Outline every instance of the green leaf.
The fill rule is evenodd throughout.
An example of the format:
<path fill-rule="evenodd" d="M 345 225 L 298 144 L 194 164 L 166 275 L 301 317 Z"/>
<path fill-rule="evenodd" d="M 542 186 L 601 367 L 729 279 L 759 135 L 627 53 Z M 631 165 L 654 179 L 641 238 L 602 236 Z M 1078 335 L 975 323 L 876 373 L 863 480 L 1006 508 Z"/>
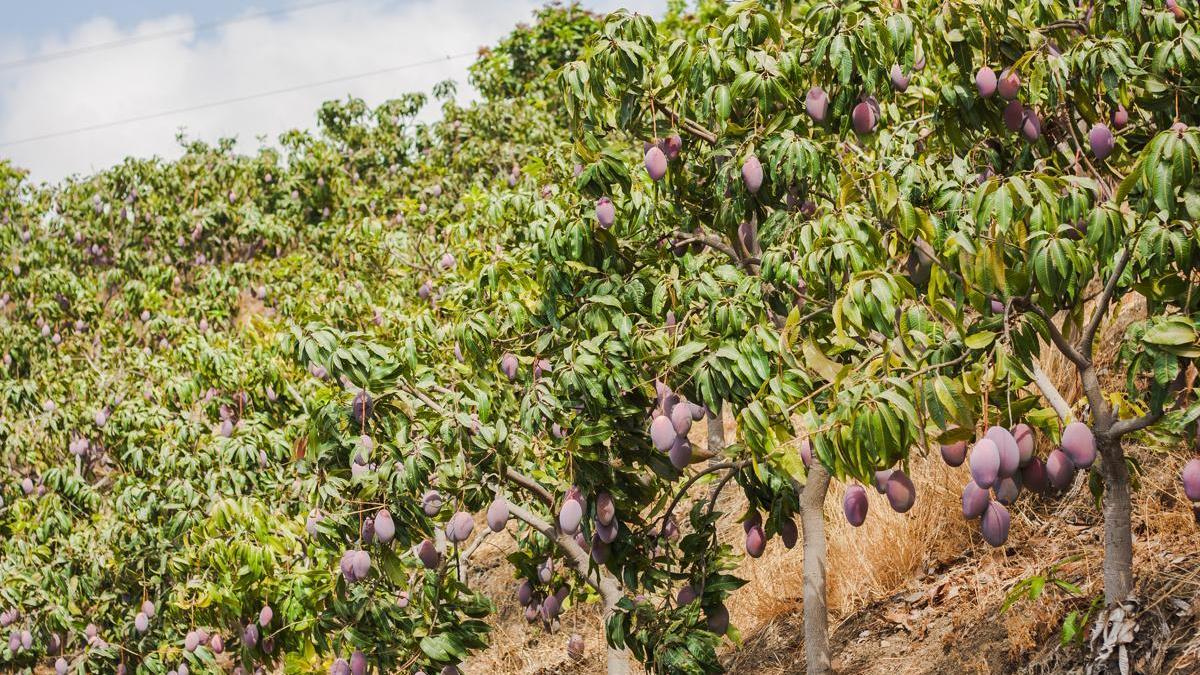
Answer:
<path fill-rule="evenodd" d="M 1064 647 L 1069 645 L 1074 642 L 1080 633 L 1080 628 L 1078 624 L 1079 619 L 1079 615 L 1078 611 L 1072 611 L 1064 618 L 1063 622 L 1060 642 Z"/>
<path fill-rule="evenodd" d="M 1060 588 L 1070 594 L 1078 596 L 1083 594 L 1082 589 L 1076 585 L 1061 579 L 1054 579 L 1053 583 Z"/>
<path fill-rule="evenodd" d="M 421 639 L 419 643 L 420 648 L 424 654 L 432 660 L 439 662 L 446 662 L 451 660 L 453 654 L 457 651 L 454 647 L 450 635 L 445 633 L 434 636 L 427 636 Z"/>
<path fill-rule="evenodd" d="M 837 381 L 842 371 L 843 365 L 829 359 L 813 340 L 809 339 L 805 341 L 802 347 L 805 363 L 810 368 L 822 379 L 829 382 Z"/>
<path fill-rule="evenodd" d="M 985 348 L 992 344 L 996 337 L 996 333 L 991 331 L 982 331 L 970 334 L 964 339 L 964 343 L 970 350 L 980 350 Z"/>
<path fill-rule="evenodd" d="M 707 348 L 707 344 L 700 342 L 691 342 L 681 345 L 672 351 L 669 361 L 670 367 L 675 367 L 689 360 L 694 356 Z"/>
<path fill-rule="evenodd" d="M 1195 328 L 1183 320 L 1169 320 L 1169 321 L 1156 324 L 1147 329 L 1142 341 L 1152 344 L 1168 346 L 1178 346 L 1194 344 L 1197 340 L 1197 333 Z"/>

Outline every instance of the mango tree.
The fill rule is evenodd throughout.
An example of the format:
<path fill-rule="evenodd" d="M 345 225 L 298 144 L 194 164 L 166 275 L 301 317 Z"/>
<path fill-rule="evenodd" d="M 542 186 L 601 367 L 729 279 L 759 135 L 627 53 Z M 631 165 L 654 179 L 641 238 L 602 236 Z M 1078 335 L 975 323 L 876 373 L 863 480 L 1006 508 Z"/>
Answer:
<path fill-rule="evenodd" d="M 864 481 L 937 438 L 951 463 L 958 463 L 980 421 L 989 438 L 972 449 L 974 485 L 964 497 L 964 513 L 982 517 L 984 538 L 995 546 L 1007 539 L 1008 510 L 1023 479 L 1033 488 L 1065 488 L 1076 468 L 1088 468 L 1097 441 L 1104 459 L 1092 484 L 1105 489 L 1105 587 L 1108 604 L 1130 594 L 1129 479 L 1119 437 L 1159 421 L 1181 389 L 1197 345 L 1191 288 L 1193 233 L 1187 222 L 1195 159 L 1187 69 L 1194 65 L 1195 28 L 1179 11 L 1127 6 L 1075 12 L 1072 8 L 980 2 L 957 5 L 912 2 L 886 5 L 783 3 L 779 12 L 742 2 L 695 31 L 658 31 L 646 17 L 612 16 L 581 61 L 560 74 L 565 102 L 576 118 L 582 154 L 644 138 L 645 168 L 657 182 L 656 215 L 668 214 L 638 233 L 711 246 L 766 282 L 763 293 L 784 334 L 804 341 L 803 378 L 821 385 L 795 403 L 782 396 L 768 408 L 776 420 L 798 410 L 805 412 L 817 460 L 835 475 Z M 1126 419 L 1118 419 L 1101 391 L 1092 356 L 1096 334 L 1113 302 L 1136 292 L 1149 297 L 1150 318 L 1133 326 L 1116 352 L 1128 365 Z M 1075 365 L 1090 406 L 1090 424 L 1079 424 L 1036 362 L 1044 344 L 1052 344 Z M 624 200 L 610 170 L 582 176 L 581 186 L 600 198 L 597 217 L 622 219 Z M 820 672 L 825 666 L 818 591 L 806 599 L 809 669 Z M 873 476 L 899 510 L 909 507 L 914 487 L 902 472 Z M 1032 430 L 1023 418 L 1064 446 L 1044 463 L 1033 457 Z M 861 523 L 865 500 L 851 487 L 846 504 L 848 517 Z M 765 449 L 750 416 L 740 415 L 747 444 Z M 801 322 L 782 320 L 793 303 L 804 308 Z M 1056 313 L 1080 327 L 1071 338 Z M 1035 386 L 1050 407 L 1028 394 Z"/>
<path fill-rule="evenodd" d="M 928 63 L 941 63 L 949 76 L 940 81 L 929 149 L 947 167 L 957 158 L 980 176 L 967 188 L 947 174 L 929 179 L 928 207 L 941 223 L 929 294 L 930 302 L 967 301 L 982 313 L 975 329 L 965 324 L 974 358 L 995 362 L 998 376 L 1035 386 L 1049 408 L 1028 412 L 1029 421 L 1042 429 L 1062 448 L 1047 459 L 1051 482 L 1067 481 L 1074 470 L 1090 468 L 1098 449 L 1100 462 L 1091 472 L 1091 490 L 1102 497 L 1105 528 L 1104 585 L 1106 604 L 1122 603 L 1134 592 L 1130 522 L 1130 476 L 1139 464 L 1125 453 L 1121 438 L 1155 424 L 1176 409 L 1175 424 L 1190 424 L 1200 411 L 1188 402 L 1189 370 L 1198 351 L 1196 302 L 1191 291 L 1195 278 L 1195 219 L 1200 213 L 1195 172 L 1200 159 L 1194 75 L 1200 54 L 1196 20 L 1176 6 L 1157 7 L 1141 3 L 1110 3 L 1090 9 L 1031 6 L 1005 12 L 999 4 L 983 4 L 936 13 L 936 22 L 958 26 L 962 40 L 925 40 Z M 1088 405 L 1065 400 L 1037 364 L 1045 346 L 1051 346 L 1070 362 Z M 1113 310 L 1141 301 L 1147 306 L 1115 345 L 1100 339 Z M 1126 368 L 1123 386 L 1107 391 L 1095 366 L 1099 357 L 1113 357 Z M 996 29 L 1014 12 L 1034 30 L 1001 34 Z"/>
<path fill-rule="evenodd" d="M 838 88 L 812 93 L 809 118 L 793 93 L 817 74 L 803 68 L 785 46 L 808 37 L 805 25 L 781 22 L 774 11 L 744 2 L 715 17 L 712 23 L 661 31 L 647 17 L 619 14 L 610 18 L 582 61 L 568 66 L 560 76 L 568 109 L 575 113 L 581 155 L 596 162 L 581 173 L 580 187 L 598 198 L 597 215 L 617 203 L 614 231 L 642 239 L 644 248 L 664 244 L 690 262 L 689 248 L 704 249 L 738 279 L 738 292 L 761 302 L 751 335 L 763 344 L 761 378 L 737 387 L 740 372 L 754 372 L 754 361 L 705 336 L 684 346 L 696 355 L 677 359 L 702 400 L 713 409 L 725 403 L 736 411 L 742 443 L 728 449 L 754 459 L 756 472 L 773 471 L 805 486 L 791 499 L 804 508 L 806 652 L 811 673 L 829 670 L 824 588 L 825 568 L 822 512 L 829 473 L 865 480 L 904 457 L 918 432 L 910 380 L 955 357 L 952 349 L 931 348 L 937 336 L 899 328 L 894 315 L 914 293 L 892 251 L 911 247 L 899 236 L 887 237 L 867 226 L 871 213 L 842 207 L 828 197 L 839 192 L 837 149 L 850 124 L 846 116 L 828 125 L 831 101 L 850 97 Z M 610 155 L 642 138 L 645 170 L 655 182 L 647 218 L 639 218 L 642 198 L 623 185 Z M 710 295 L 709 315 L 717 326 L 745 324 L 754 316 L 729 316 L 724 307 L 729 298 Z M 912 506 L 913 491 L 902 471 L 894 483 L 909 487 L 893 504 L 903 512 Z M 795 527 L 773 513 L 766 530 L 794 537 Z M 753 556 L 763 535 L 749 519 L 747 549 Z M 903 366 L 890 354 L 907 339 L 917 341 L 899 352 L 909 362 Z M 916 307 L 907 319 L 921 325 L 928 322 Z"/>

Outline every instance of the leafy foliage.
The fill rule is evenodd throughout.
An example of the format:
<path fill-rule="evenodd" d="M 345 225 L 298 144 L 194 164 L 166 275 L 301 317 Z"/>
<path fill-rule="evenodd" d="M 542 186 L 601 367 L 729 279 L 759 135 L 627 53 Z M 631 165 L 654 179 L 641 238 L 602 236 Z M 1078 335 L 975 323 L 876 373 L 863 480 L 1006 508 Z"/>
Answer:
<path fill-rule="evenodd" d="M 443 84 L 441 122 L 415 123 L 425 97 L 409 94 L 371 109 L 355 99 L 324 104 L 317 133 L 287 132 L 279 150 L 235 156 L 231 141 L 187 143 L 179 161 L 137 160 L 56 186 L 33 186 L 18 169 L 0 163 L 3 378 L 0 383 L 0 451 L 8 468 L 0 493 L 0 597 L 37 645 L 0 652 L 13 668 L 31 667 L 60 638 L 70 662 L 93 670 L 127 664 L 149 672 L 267 664 L 314 672 L 355 650 L 386 671 L 453 668 L 486 642 L 490 602 L 459 578 L 477 538 L 452 536 L 455 513 L 481 513 L 502 495 L 519 548 L 509 559 L 530 590 L 530 618 L 553 628 L 557 606 L 596 601 L 605 607 L 608 642 L 659 672 L 718 673 L 722 634 L 737 639 L 723 603 L 743 583 L 730 573 L 739 551 L 716 538 L 717 493 L 741 489 L 765 538 L 794 533 L 799 491 L 818 464 L 837 479 L 865 482 L 940 443 L 967 439 L 989 424 L 1026 421 L 1054 439 L 1073 416 L 1119 439 L 1115 424 L 1200 417 L 1179 394 L 1183 374 L 1200 353 L 1195 222 L 1200 213 L 1197 22 L 1139 2 L 1100 2 L 1087 11 L 1059 2 L 704 2 L 689 13 L 677 2 L 662 20 L 621 12 L 602 19 L 573 6 L 550 6 L 478 60 L 471 76 L 485 100 L 462 108 Z M 1106 293 L 1100 312 L 1139 293 L 1148 307 L 1118 346 L 1127 386 L 1061 413 L 1036 385 L 1036 359 L 1052 345 L 1091 367 L 1091 304 Z M 651 421 L 682 405 L 673 433 L 724 409 L 737 418 L 738 437 L 722 448 L 689 447 L 684 462 L 654 446 Z M 1006 128 L 1004 96 L 981 97 L 974 76 L 982 66 L 1018 73 L 1022 136 Z M 1123 110 L 1129 115 L 1103 159 L 1084 140 L 1089 128 Z M 666 174 L 657 181 L 640 165 L 647 152 L 663 152 Z M 605 541 L 600 504 L 604 494 L 614 503 L 615 537 Z M 579 534 L 558 521 L 565 503 L 582 503 Z M 134 628 L 143 599 L 158 608 L 145 634 Z M 189 651 L 186 638 L 198 630 L 224 639 Z M 828 98 L 827 116 L 808 109 L 814 86 Z M 615 206 L 611 227 L 596 214 L 601 197 Z M 866 134 L 854 122 L 856 107 L 873 122 Z M 264 604 L 275 616 L 251 631 Z"/>

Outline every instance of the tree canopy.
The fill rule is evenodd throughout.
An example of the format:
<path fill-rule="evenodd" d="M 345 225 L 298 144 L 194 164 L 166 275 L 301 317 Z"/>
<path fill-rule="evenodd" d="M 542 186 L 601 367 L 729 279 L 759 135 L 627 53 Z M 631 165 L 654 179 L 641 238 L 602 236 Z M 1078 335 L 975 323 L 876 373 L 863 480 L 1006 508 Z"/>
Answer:
<path fill-rule="evenodd" d="M 439 84 L 440 121 L 417 123 L 425 96 L 408 94 L 372 109 L 355 98 L 323 105 L 315 132 L 291 131 L 253 157 L 234 153 L 232 141 L 187 141 L 179 160 L 137 160 L 53 186 L 31 184 L 19 169 L 0 163 L 0 352 L 0 448 L 7 468 L 0 491 L 0 619 L 11 639 L 0 659 L 15 669 L 55 660 L 69 668 L 166 673 L 281 664 L 293 671 L 449 673 L 487 642 L 492 601 L 462 581 L 461 567 L 490 528 L 516 538 L 514 593 L 548 629 L 571 604 L 597 601 L 605 609 L 610 672 L 626 672 L 630 657 L 661 673 L 720 673 L 719 644 L 738 635 L 723 602 L 742 585 L 731 568 L 775 538 L 792 547 L 804 528 L 808 670 L 826 672 L 822 511 L 828 479 L 877 487 L 901 513 L 921 494 L 905 473 L 910 457 L 936 452 L 961 465 L 970 445 L 971 490 L 982 490 L 981 536 L 994 546 L 1008 538 L 1008 506 L 1021 494 L 1047 500 L 1084 472 L 1103 507 L 1106 528 L 1105 599 L 1112 606 L 1134 592 L 1129 524 L 1131 476 L 1139 465 L 1120 440 L 1151 425 L 1191 432 L 1200 414 L 1187 373 L 1200 353 L 1200 297 L 1194 297 L 1200 210 L 1200 22 L 1187 2 L 788 2 L 674 3 L 660 20 L 623 11 L 604 17 L 554 4 L 479 57 L 470 74 L 482 100 L 459 106 L 452 83 Z M 717 494 L 744 492 L 746 540 L 735 546 L 717 537 Z M 1067 401 L 1038 365 L 1049 349 L 1070 361 L 1085 397 Z M 1116 345 L 1097 341 L 1112 307 L 1144 299 L 1145 310 Z M 1095 353 L 1118 354 L 1125 386 L 1106 390 L 1095 369 Z M 869 516 L 851 489 L 844 508 L 852 523 Z M 721 436 L 721 414 L 736 418 L 736 438 Z"/>

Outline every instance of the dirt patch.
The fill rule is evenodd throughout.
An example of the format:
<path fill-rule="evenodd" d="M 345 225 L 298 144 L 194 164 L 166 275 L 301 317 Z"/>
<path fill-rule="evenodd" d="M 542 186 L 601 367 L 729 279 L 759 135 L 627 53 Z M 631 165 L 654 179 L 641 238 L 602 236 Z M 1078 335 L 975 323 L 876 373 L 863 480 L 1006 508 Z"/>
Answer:
<path fill-rule="evenodd" d="M 1085 487 L 1079 485 L 1067 498 L 1056 502 L 1029 500 L 1014 510 L 1014 535 L 1006 548 L 993 550 L 972 540 L 958 555 L 931 559 L 926 570 L 915 574 L 887 597 L 877 598 L 830 619 L 834 671 L 869 675 L 1050 674 L 1087 672 L 1091 650 L 1082 643 L 1061 644 L 1063 621 L 1072 611 L 1086 617 L 1094 599 L 1102 596 L 1100 577 L 1102 527 Z M 1148 462 L 1135 510 L 1135 558 L 1139 604 L 1131 622 L 1138 628 L 1131 655 L 1136 673 L 1200 674 L 1200 564 L 1200 530 L 1172 490 L 1177 472 L 1176 460 L 1158 454 Z M 745 642 L 725 655 L 728 672 L 773 675 L 805 672 L 801 611 L 797 608 L 753 628 L 743 627 Z M 1025 596 L 1004 607 L 1026 579 L 1037 577 L 1062 580 L 1074 590 L 1069 591 L 1050 583 L 1035 600 Z M 1093 621 L 1081 621 L 1085 638 L 1090 638 Z"/>
<path fill-rule="evenodd" d="M 910 585 L 911 591 L 873 602 L 831 624 L 834 672 L 870 675 L 923 675 L 1084 673 L 1090 653 L 1080 645 L 1061 646 L 1056 629 L 1037 636 L 1042 642 L 1028 644 L 1024 624 L 1043 620 L 1044 608 L 1017 606 L 1002 613 L 1002 602 L 979 605 L 962 594 L 963 580 L 982 573 L 968 560 L 930 579 L 917 579 Z M 1200 673 L 1200 594 L 1196 594 L 1196 567 L 1172 566 L 1139 583 L 1139 594 L 1147 599 L 1138 618 L 1142 634 L 1134 673 Z M 731 652 L 724 663 L 730 673 L 777 675 L 805 672 L 801 613 L 795 612 L 777 618 L 746 636 L 739 650 Z M 1065 603 L 1063 611 L 1079 603 Z"/>

